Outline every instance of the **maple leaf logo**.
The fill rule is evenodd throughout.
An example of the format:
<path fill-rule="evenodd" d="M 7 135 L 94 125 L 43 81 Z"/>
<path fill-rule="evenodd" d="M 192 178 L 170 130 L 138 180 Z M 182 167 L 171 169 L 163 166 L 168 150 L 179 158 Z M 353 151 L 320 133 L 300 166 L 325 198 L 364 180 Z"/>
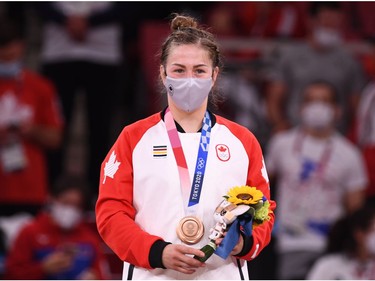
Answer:
<path fill-rule="evenodd" d="M 15 94 L 8 90 L 0 99 L 0 126 L 8 126 L 12 124 L 18 124 L 30 121 L 33 115 L 33 109 L 28 105 L 23 104 L 19 102 Z"/>
<path fill-rule="evenodd" d="M 113 151 L 109 158 L 108 162 L 105 163 L 104 172 L 104 177 L 103 184 L 105 183 L 106 179 L 107 176 L 113 179 L 116 172 L 117 172 L 118 168 L 121 163 L 116 160 L 116 155 L 114 151 Z"/>
<path fill-rule="evenodd" d="M 221 152 L 225 152 L 227 149 L 224 147 L 222 146 L 217 149 Z"/>

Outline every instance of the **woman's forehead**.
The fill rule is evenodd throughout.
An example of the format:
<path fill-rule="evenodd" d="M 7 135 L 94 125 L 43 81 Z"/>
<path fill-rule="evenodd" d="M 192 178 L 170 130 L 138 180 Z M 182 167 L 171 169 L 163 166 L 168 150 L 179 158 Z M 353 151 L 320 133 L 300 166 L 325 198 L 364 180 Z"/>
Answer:
<path fill-rule="evenodd" d="M 171 64 L 176 63 L 183 63 L 181 62 L 189 63 L 194 62 L 194 64 L 196 63 L 200 63 L 204 64 L 211 63 L 211 62 L 208 51 L 201 46 L 199 45 L 193 44 L 189 44 L 187 45 L 176 45 L 171 48 L 169 54 L 167 63 Z"/>

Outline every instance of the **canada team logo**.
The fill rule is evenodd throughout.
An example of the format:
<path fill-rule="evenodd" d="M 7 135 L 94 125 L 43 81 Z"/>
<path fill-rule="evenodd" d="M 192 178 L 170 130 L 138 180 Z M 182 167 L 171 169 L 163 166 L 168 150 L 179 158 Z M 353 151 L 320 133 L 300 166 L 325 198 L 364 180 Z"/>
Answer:
<path fill-rule="evenodd" d="M 229 160 L 230 158 L 230 151 L 228 146 L 224 144 L 219 144 L 217 145 L 216 146 L 216 153 L 219 160 L 224 161 L 224 162 Z"/>

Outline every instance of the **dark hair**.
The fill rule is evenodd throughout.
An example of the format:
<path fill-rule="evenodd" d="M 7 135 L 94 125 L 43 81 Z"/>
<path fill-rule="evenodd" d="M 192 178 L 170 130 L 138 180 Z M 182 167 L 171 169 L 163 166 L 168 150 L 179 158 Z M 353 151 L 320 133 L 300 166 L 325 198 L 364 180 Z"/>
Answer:
<path fill-rule="evenodd" d="M 355 237 L 355 232 L 359 230 L 362 231 L 368 231 L 375 219 L 375 207 L 371 205 L 366 205 L 349 215 L 344 216 L 335 222 L 330 230 L 328 237 L 327 249 L 326 250 L 327 253 L 344 252 L 348 253 L 349 255 L 353 255 L 358 248 L 358 244 Z"/>
<path fill-rule="evenodd" d="M 0 18 L 0 47 L 3 47 L 15 41 L 22 40 L 23 38 L 21 31 L 18 25 L 17 25 L 12 21 L 7 18 Z"/>
<path fill-rule="evenodd" d="M 332 100 L 333 103 L 337 104 L 338 102 L 338 91 L 336 87 L 331 83 L 326 80 L 322 79 L 317 79 L 319 80 L 310 81 L 312 82 L 307 83 L 303 89 L 304 89 L 304 94 L 309 87 L 316 86 L 322 86 L 328 88 L 331 94 Z"/>
<path fill-rule="evenodd" d="M 323 10 L 340 11 L 341 11 L 342 7 L 340 2 L 332 1 L 331 2 L 327 1 L 328 2 L 320 1 L 311 1 L 309 5 L 309 12 L 310 16 L 315 17 Z"/>
<path fill-rule="evenodd" d="M 166 39 L 162 45 L 160 54 L 159 55 L 160 60 L 160 64 L 165 67 L 167 59 L 170 53 L 171 47 L 174 46 L 190 44 L 199 44 L 203 48 L 208 51 L 210 57 L 212 61 L 213 67 L 222 67 L 222 56 L 219 49 L 215 36 L 210 32 L 202 27 L 199 26 L 197 20 L 190 16 L 173 13 L 172 18 L 170 23 L 171 33 Z M 210 96 L 210 101 L 212 105 L 216 106 L 217 102 L 221 100 L 220 96 L 212 91 L 212 93 Z"/>
<path fill-rule="evenodd" d="M 90 203 L 91 195 L 90 190 L 86 181 L 82 178 L 78 176 L 74 175 L 61 175 L 56 181 L 52 187 L 50 193 L 52 197 L 56 198 L 65 193 L 72 190 L 80 192 L 82 196 L 84 204 L 84 209 L 92 207 L 90 206 L 91 202 Z"/>

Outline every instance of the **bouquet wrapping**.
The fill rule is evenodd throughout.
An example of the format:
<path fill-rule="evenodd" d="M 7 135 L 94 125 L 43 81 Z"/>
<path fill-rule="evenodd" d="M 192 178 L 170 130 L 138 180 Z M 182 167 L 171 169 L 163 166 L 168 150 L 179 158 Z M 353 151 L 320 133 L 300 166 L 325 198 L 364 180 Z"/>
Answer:
<path fill-rule="evenodd" d="M 214 253 L 224 259 L 226 259 L 237 243 L 241 232 L 246 236 L 251 236 L 253 228 L 257 227 L 265 221 L 269 220 L 270 218 L 269 214 L 272 213 L 269 202 L 262 192 L 255 187 L 245 186 L 235 186 L 229 190 L 215 210 L 214 217 L 216 224 L 211 230 L 210 228 L 209 243 L 200 249 L 206 254 L 203 258 L 196 256 L 193 257 L 203 262 L 204 262 Z M 224 238 L 218 247 L 215 242 L 215 240 L 224 236 Z"/>

